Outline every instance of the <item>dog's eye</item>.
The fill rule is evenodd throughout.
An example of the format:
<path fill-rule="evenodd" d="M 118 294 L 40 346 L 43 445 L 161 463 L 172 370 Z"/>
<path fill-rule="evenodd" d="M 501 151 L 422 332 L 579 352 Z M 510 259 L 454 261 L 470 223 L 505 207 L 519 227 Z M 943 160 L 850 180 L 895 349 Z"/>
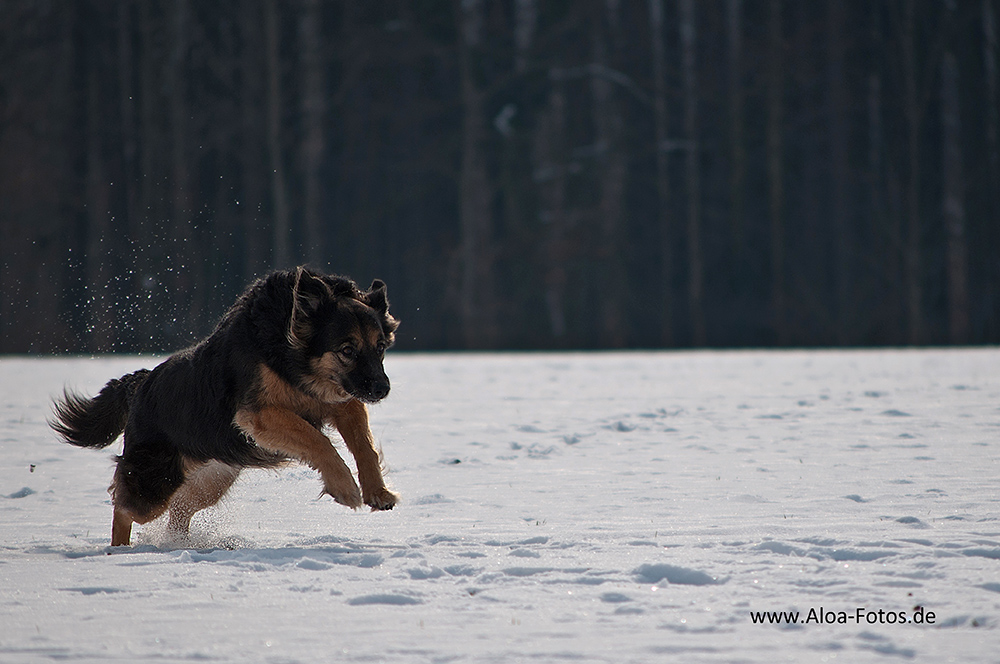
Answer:
<path fill-rule="evenodd" d="M 341 348 L 340 352 L 345 358 L 352 359 L 356 356 L 356 349 L 352 346 L 348 345 Z"/>

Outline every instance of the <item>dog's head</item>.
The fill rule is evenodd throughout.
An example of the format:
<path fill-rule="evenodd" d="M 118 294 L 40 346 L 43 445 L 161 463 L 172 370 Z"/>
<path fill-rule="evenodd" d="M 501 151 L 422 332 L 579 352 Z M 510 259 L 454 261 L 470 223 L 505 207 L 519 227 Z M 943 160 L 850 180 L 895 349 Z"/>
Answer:
<path fill-rule="evenodd" d="M 362 291 L 349 279 L 316 274 L 300 267 L 296 273 L 293 291 L 292 311 L 288 331 L 288 341 L 302 355 L 306 365 L 303 386 L 321 400 L 333 403 L 346 401 L 353 398 L 370 403 L 380 401 L 389 393 L 390 383 L 383 367 L 384 352 L 393 342 L 398 322 L 389 314 L 385 283 L 376 279 L 367 291 Z"/>

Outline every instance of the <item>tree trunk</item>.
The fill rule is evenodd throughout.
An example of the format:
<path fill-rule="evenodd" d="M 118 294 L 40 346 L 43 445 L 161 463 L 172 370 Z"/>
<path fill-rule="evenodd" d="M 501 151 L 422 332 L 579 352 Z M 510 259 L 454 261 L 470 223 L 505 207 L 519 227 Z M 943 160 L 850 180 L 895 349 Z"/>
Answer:
<path fill-rule="evenodd" d="M 329 259 L 325 250 L 325 237 L 321 214 L 322 210 L 320 172 L 325 149 L 325 140 L 323 123 L 326 115 L 323 63 L 320 40 L 320 0 L 304 0 L 300 23 L 300 41 L 303 82 L 302 100 L 304 131 L 301 149 L 304 181 L 303 215 L 305 234 L 305 255 L 307 261 L 323 269 L 328 269 Z"/>
<path fill-rule="evenodd" d="M 688 217 L 687 222 L 689 257 L 689 299 L 693 345 L 705 347 L 707 340 L 703 297 L 704 270 L 701 240 L 700 147 L 698 136 L 698 106 L 697 89 L 695 13 L 693 0 L 680 0 L 680 36 L 682 51 L 682 61 L 684 96 L 684 127 L 687 149 L 686 179 L 688 199 Z"/>
<path fill-rule="evenodd" d="M 139 96 L 140 168 L 140 185 L 139 189 L 140 215 L 141 220 L 148 224 L 154 219 L 154 195 L 156 143 L 156 132 L 155 115 L 158 105 L 155 81 L 157 73 L 154 65 L 156 58 L 153 52 L 154 35 L 155 31 L 150 2 L 139 2 L 140 38 L 141 47 L 140 56 Z M 144 273 L 142 278 L 151 277 L 149 265 L 140 265 Z"/>
<path fill-rule="evenodd" d="M 36 47 L 52 58 L 46 80 L 38 82 L 49 96 L 45 109 L 51 109 L 52 117 L 22 117 L 22 130 L 52 132 L 49 137 L 33 136 L 27 147 L 40 146 L 40 153 L 26 158 L 32 169 L 52 169 L 48 172 L 26 173 L 26 182 L 17 168 L 15 183 L 7 182 L 0 197 L 0 214 L 10 202 L 4 194 L 24 184 L 53 188 L 32 190 L 38 198 L 22 201 L 20 219 L 12 220 L 0 215 L 0 243 L 8 250 L 1 260 L 7 275 L 0 297 L 6 304 L 4 311 L 9 335 L 0 343 L 9 342 L 16 352 L 62 352 L 79 347 L 65 316 L 66 291 L 72 279 L 65 266 L 69 252 L 81 248 L 72 244 L 69 231 L 82 216 L 78 211 L 80 199 L 87 196 L 85 180 L 79 188 L 74 159 L 78 153 L 79 127 L 76 121 L 80 97 L 87 103 L 87 80 L 76 81 L 76 62 L 88 59 L 86 39 L 78 37 L 77 27 L 86 13 L 86 8 L 70 3 L 60 8 L 46 7 L 53 17 L 55 34 L 51 42 L 35 40 L 44 33 L 34 32 L 35 25 L 21 23 L 18 28 L 27 31 Z M 4 81 L 4 98 L 0 105 L 0 142 L 7 143 L 8 114 L 18 106 L 16 97 L 9 94 Z M 22 244 L 9 230 L 17 221 L 28 240 Z M 4 58 L 6 64 L 11 60 L 25 60 L 41 53 Z M 6 12 L 9 2 L 0 12 L 5 18 L 16 11 Z M 20 155 L 15 155 L 16 164 L 21 165 Z"/>
<path fill-rule="evenodd" d="M 1000 132 L 1000 110 L 997 105 L 998 100 L 997 63 L 997 32 L 995 11 L 991 0 L 982 0 L 982 7 L 984 76 L 986 84 L 987 100 L 987 144 L 992 188 L 991 197 L 994 206 L 992 211 L 995 216 L 998 212 L 996 202 L 1000 194 L 1000 143 L 998 143 L 998 132 Z"/>
<path fill-rule="evenodd" d="M 827 49 L 828 81 L 827 112 L 829 127 L 831 178 L 831 229 L 833 236 L 833 278 L 835 286 L 835 340 L 840 345 L 848 344 L 850 325 L 850 282 L 852 273 L 849 254 L 850 244 L 847 207 L 848 169 L 847 149 L 848 137 L 846 114 L 847 110 L 844 70 L 844 5 L 842 0 L 827 0 Z"/>
<path fill-rule="evenodd" d="M 465 348 L 490 347 L 495 343 L 495 327 L 493 313 L 495 303 L 492 285 L 492 270 L 491 240 L 492 228 L 491 191 L 482 143 L 485 118 L 482 95 L 477 86 L 473 71 L 473 52 L 479 43 L 483 18 L 480 0 L 456 0 L 456 12 L 459 31 L 459 65 L 463 114 L 461 139 L 462 149 L 459 201 L 460 215 L 462 272 L 460 290 L 460 315 Z"/>
<path fill-rule="evenodd" d="M 142 270 L 147 260 L 142 241 L 143 229 L 140 218 L 139 205 L 139 175 L 136 168 L 137 139 L 133 77 L 135 67 L 133 48 L 133 11 L 134 3 L 130 0 L 122 0 L 118 6 L 118 60 L 121 119 L 120 131 L 123 175 L 121 184 L 125 192 L 125 217 L 123 225 L 128 241 L 132 269 L 125 280 L 131 292 L 142 292 Z M 133 309 L 129 313 L 129 319 L 133 320 L 137 312 Z M 139 349 L 130 346 L 127 350 L 134 351 Z"/>
<path fill-rule="evenodd" d="M 954 344 L 965 344 L 969 342 L 970 323 L 969 310 L 967 243 L 965 230 L 964 189 L 960 127 L 958 68 L 954 53 L 949 49 L 943 57 L 941 75 L 942 79 L 941 100 L 942 107 L 943 205 L 944 220 L 947 240 L 947 271 L 949 326 L 949 341 Z"/>
<path fill-rule="evenodd" d="M 279 50 L 280 38 L 276 0 L 265 0 L 264 9 L 265 54 L 267 74 L 266 79 L 267 85 L 266 96 L 267 136 L 269 157 L 273 218 L 273 268 L 278 269 L 286 269 L 293 266 L 293 257 L 291 247 L 291 228 L 286 189 L 285 171 L 282 153 L 281 126 L 282 118 L 280 76 L 281 67 Z"/>
<path fill-rule="evenodd" d="M 565 305 L 565 294 L 568 277 L 567 272 L 568 249 L 566 233 L 566 165 L 567 161 L 565 131 L 566 101 L 564 85 L 558 77 L 550 75 L 547 101 L 540 113 L 533 137 L 532 153 L 533 179 L 538 189 L 540 216 L 545 226 L 544 237 L 540 247 L 539 263 L 542 271 L 545 303 L 552 338 L 558 345 L 565 339 L 567 332 Z M 527 55 L 537 23 L 537 0 L 516 0 L 515 44 L 517 48 L 516 70 L 523 71 L 527 66 Z"/>
<path fill-rule="evenodd" d="M 515 17 L 514 40 L 516 53 L 515 58 L 515 69 L 519 74 L 526 70 L 528 62 L 528 54 L 537 28 L 538 14 L 538 0 L 515 0 Z"/>
<path fill-rule="evenodd" d="M 157 123 L 157 111 L 162 105 L 161 91 L 163 84 L 158 65 L 160 58 L 154 45 L 158 28 L 152 16 L 152 2 L 138 2 L 140 39 L 139 86 L 139 174 L 138 189 L 139 207 L 137 224 L 143 227 L 136 239 L 136 256 L 137 276 L 141 289 L 143 310 L 134 322 L 146 350 L 168 346 L 165 336 L 166 327 L 159 313 L 172 308 L 172 293 L 164 271 L 167 249 L 162 242 L 150 242 L 150 228 L 163 235 L 165 230 L 161 220 L 169 216 L 161 195 L 157 196 L 157 183 L 163 179 L 163 172 L 158 169 L 160 162 L 160 132 Z"/>
<path fill-rule="evenodd" d="M 782 63 L 784 56 L 782 29 L 782 0 L 771 0 L 769 10 L 766 78 L 767 94 L 766 132 L 770 227 L 771 296 L 775 337 L 778 345 L 787 345 L 790 340 L 786 309 L 784 237 L 784 196 L 783 111 L 784 77 Z"/>
<path fill-rule="evenodd" d="M 101 130 L 100 122 L 102 117 L 100 81 L 98 71 L 100 59 L 100 44 L 91 43 L 89 49 L 87 87 L 87 177 L 86 189 L 87 226 L 85 260 L 88 314 L 87 331 L 87 345 L 90 352 L 110 352 L 115 344 L 114 295 L 111 289 L 111 269 L 113 236 L 110 228 L 109 195 L 102 151 Z"/>
<path fill-rule="evenodd" d="M 885 286 L 882 290 L 882 297 L 875 301 L 873 316 L 877 326 L 885 330 L 882 343 L 904 344 L 907 336 L 905 318 L 907 309 L 902 266 L 902 246 L 903 187 L 897 161 L 886 157 L 890 136 L 883 120 L 883 113 L 892 107 L 892 99 L 887 103 L 883 100 L 885 79 L 891 80 L 891 76 L 884 76 L 881 62 L 876 60 L 869 75 L 868 102 L 870 192 L 872 225 L 871 233 L 876 242 L 872 255 L 882 256 L 881 267 Z M 870 44 L 880 50 L 886 41 L 883 31 L 882 3 L 871 3 Z"/>
<path fill-rule="evenodd" d="M 987 130 L 986 134 L 989 164 L 989 222 L 985 227 L 991 230 L 986 234 L 986 241 L 993 249 L 990 259 L 991 268 L 986 277 L 984 287 L 984 298 L 990 302 L 997 302 L 997 284 L 1000 279 L 1000 257 L 997 253 L 1000 242 L 1000 165 L 1000 120 L 998 114 L 997 29 L 995 12 L 991 0 L 983 0 L 982 5 L 984 74 L 986 79 L 987 107 Z M 991 338 L 997 338 L 997 331 L 1000 326 L 1000 317 L 994 312 L 987 322 L 988 327 L 987 336 Z"/>
<path fill-rule="evenodd" d="M 192 228 L 193 224 L 191 204 L 190 177 L 187 151 L 188 119 L 186 68 L 190 46 L 188 39 L 190 29 L 187 0 L 176 0 L 173 13 L 172 50 L 166 73 L 171 134 L 171 170 L 173 190 L 171 194 L 172 249 L 170 257 L 170 282 L 172 295 L 173 321 L 180 325 L 167 324 L 173 333 L 175 343 L 197 328 L 200 321 L 201 307 L 197 284 L 197 265 L 194 259 L 195 246 Z"/>
<path fill-rule="evenodd" d="M 669 211 L 670 189 L 667 142 L 668 138 L 668 113 L 666 87 L 666 67 L 663 0 L 649 0 L 650 26 L 652 38 L 653 63 L 654 119 L 656 162 L 656 180 L 658 201 L 657 212 L 657 226 L 661 234 L 661 308 L 662 323 L 661 340 L 665 347 L 674 346 L 673 321 L 673 237 Z"/>
<path fill-rule="evenodd" d="M 903 53 L 905 113 L 908 131 L 908 146 L 909 178 L 906 197 L 908 218 L 906 244 L 904 252 L 904 276 L 907 290 L 909 343 L 913 345 L 924 343 L 923 320 L 923 292 L 920 269 L 922 229 L 920 202 L 920 137 L 922 118 L 917 87 L 916 32 L 914 3 L 904 2 L 905 15 L 904 22 Z"/>
<path fill-rule="evenodd" d="M 746 150 L 744 143 L 744 128 L 743 107 L 744 103 L 743 82 L 743 49 L 742 0 L 728 0 L 727 6 L 728 60 L 729 75 L 728 82 L 728 90 L 730 121 L 730 217 L 734 259 L 743 255 L 744 218 L 745 212 Z"/>
<path fill-rule="evenodd" d="M 566 209 L 566 150 L 565 127 L 566 101 L 563 82 L 551 79 L 547 104 L 537 124 L 534 141 L 534 181 L 538 183 L 542 220 L 547 226 L 541 259 L 544 275 L 545 300 L 552 336 L 557 342 L 566 336 L 567 330 L 565 307 L 565 294 L 568 277 L 566 264 L 568 258 Z"/>
<path fill-rule="evenodd" d="M 624 219 L 623 205 L 626 168 L 622 146 L 622 122 L 621 111 L 616 101 L 610 80 L 603 76 L 592 76 L 590 80 L 596 131 L 595 142 L 603 158 L 600 182 L 600 225 L 596 237 L 599 243 L 596 249 L 598 281 L 594 298 L 598 303 L 601 325 L 598 342 L 605 347 L 622 347 L 625 342 L 625 330 L 622 310 L 625 287 L 624 271 L 621 261 L 621 236 Z M 594 62 L 604 70 L 610 69 L 609 43 L 614 41 L 602 32 L 605 22 L 595 3 L 595 14 L 592 18 L 592 45 Z M 608 12 L 607 24 L 614 25 L 617 17 L 613 0 L 608 0 L 605 8 Z"/>
<path fill-rule="evenodd" d="M 261 113 L 261 102 L 265 96 L 262 80 L 266 65 L 259 48 L 262 38 L 263 17 L 260 5 L 256 0 L 244 0 L 240 13 L 241 50 L 240 63 L 240 108 L 242 121 L 240 146 L 241 178 L 241 195 L 239 203 L 243 225 L 243 281 L 248 282 L 261 275 L 276 262 L 270 256 L 269 246 L 273 233 L 268 219 L 272 216 L 264 211 L 264 194 L 269 184 L 265 179 L 264 137 L 266 124 L 263 120 L 266 113 Z"/>
<path fill-rule="evenodd" d="M 885 173 L 884 146 L 885 138 L 882 118 L 883 106 L 882 75 L 880 66 L 876 60 L 868 76 L 867 107 L 868 173 L 868 195 L 870 210 L 870 224 L 867 231 L 873 242 L 869 254 L 885 257 L 879 266 L 887 288 L 882 289 L 884 295 L 874 302 L 875 309 L 871 316 L 882 327 L 887 328 L 886 336 L 879 341 L 893 343 L 899 339 L 899 328 L 893 329 L 892 324 L 898 321 L 901 314 L 899 307 L 899 234 L 896 229 L 896 215 L 889 215 L 886 188 L 890 185 Z M 883 43 L 879 7 L 876 3 L 872 10 L 870 43 L 875 45 Z"/>

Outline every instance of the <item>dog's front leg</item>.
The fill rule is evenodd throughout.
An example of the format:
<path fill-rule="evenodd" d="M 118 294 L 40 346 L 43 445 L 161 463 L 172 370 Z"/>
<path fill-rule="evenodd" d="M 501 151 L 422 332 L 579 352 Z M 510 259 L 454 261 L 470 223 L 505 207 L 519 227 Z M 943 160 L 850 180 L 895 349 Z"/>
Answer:
<path fill-rule="evenodd" d="M 348 448 L 355 457 L 364 503 L 371 506 L 373 510 L 388 510 L 394 507 L 400 497 L 386 488 L 381 471 L 381 460 L 370 428 L 367 410 L 364 404 L 356 399 L 345 403 L 336 405 L 333 409 L 333 423 L 343 438 Z"/>
<path fill-rule="evenodd" d="M 335 501 L 355 509 L 362 505 L 361 494 L 348 467 L 334 448 L 330 440 L 313 426 L 289 410 L 273 407 L 266 407 L 256 411 L 239 411 L 234 421 L 240 429 L 251 436 L 262 447 L 301 459 L 320 472 L 324 482 L 324 491 L 333 497 Z"/>

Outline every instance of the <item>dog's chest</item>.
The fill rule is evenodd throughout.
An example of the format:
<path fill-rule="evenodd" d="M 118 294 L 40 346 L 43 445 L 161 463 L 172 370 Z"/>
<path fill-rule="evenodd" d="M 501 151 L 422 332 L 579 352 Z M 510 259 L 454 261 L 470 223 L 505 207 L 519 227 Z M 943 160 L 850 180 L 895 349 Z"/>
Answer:
<path fill-rule="evenodd" d="M 262 363 L 260 367 L 260 388 L 257 407 L 274 407 L 288 410 L 311 422 L 323 422 L 330 418 L 331 405 L 311 396 L 300 390 L 295 388 Z"/>

